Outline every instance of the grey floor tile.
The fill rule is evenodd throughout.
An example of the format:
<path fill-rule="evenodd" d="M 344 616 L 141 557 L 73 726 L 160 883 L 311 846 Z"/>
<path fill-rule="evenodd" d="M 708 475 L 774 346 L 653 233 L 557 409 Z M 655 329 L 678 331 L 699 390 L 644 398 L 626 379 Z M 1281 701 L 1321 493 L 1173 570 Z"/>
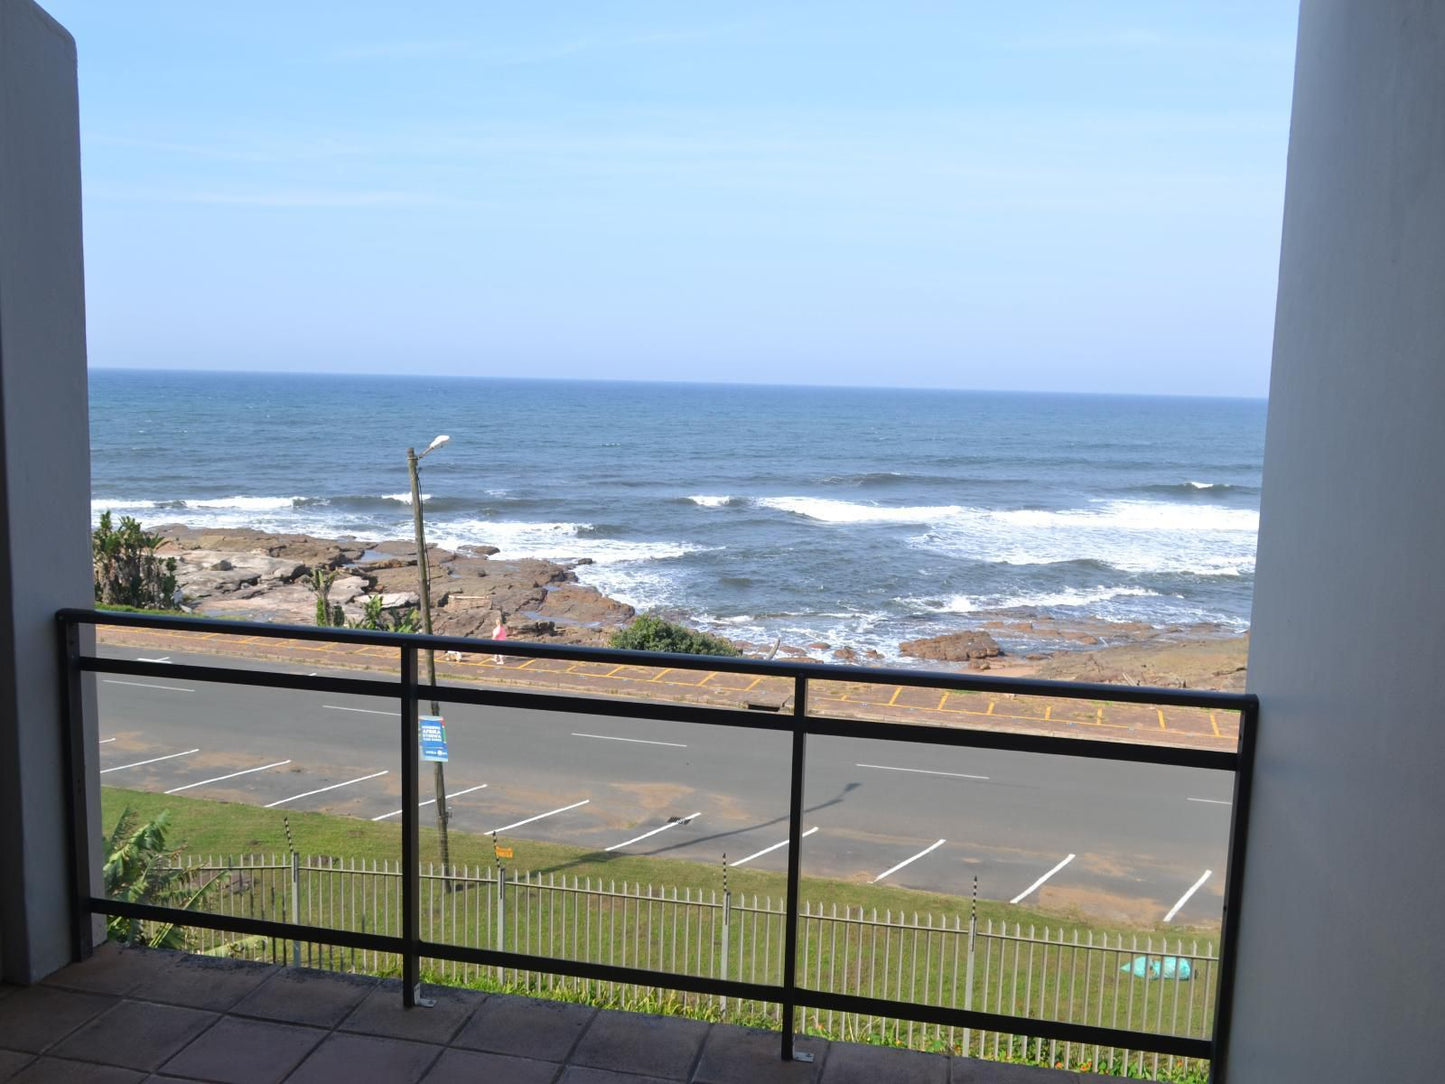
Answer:
<path fill-rule="evenodd" d="M 610 1011 L 602 1011 L 597 1014 L 568 1060 L 571 1064 L 684 1081 L 695 1063 L 709 1029 L 708 1023 L 683 1018 Z"/>
<path fill-rule="evenodd" d="M 812 1063 L 795 1060 L 787 1063 L 781 1060 L 781 1036 L 778 1032 L 727 1025 L 714 1025 L 708 1035 L 694 1079 L 699 1084 L 771 1084 L 775 1082 L 809 1082 L 820 1079 L 827 1057 L 827 1043 L 823 1040 L 799 1037 L 795 1042 L 795 1051 L 813 1054 L 815 1059 Z"/>
<path fill-rule="evenodd" d="M 552 1084 L 556 1079 L 561 1067 L 555 1063 L 484 1052 L 448 1048 L 425 1078 L 424 1084 L 476 1084 L 481 1081 L 505 1082 L 509 1084 Z"/>
<path fill-rule="evenodd" d="M 181 953 L 136 947 L 124 948 L 111 941 L 98 947 L 90 959 L 63 968 L 42 981 L 47 985 L 87 992 L 126 995 L 145 982 L 174 965 Z"/>
<path fill-rule="evenodd" d="M 14 1051 L 0 1049 L 0 1081 L 8 1081 L 26 1065 L 35 1058 L 31 1053 Z"/>
<path fill-rule="evenodd" d="M 277 968 L 264 964 L 191 955 L 179 955 L 172 966 L 151 976 L 130 992 L 129 996 L 139 999 L 214 1011 L 225 1011 L 278 972 Z"/>
<path fill-rule="evenodd" d="M 378 983 L 374 977 L 338 974 L 307 969 L 284 969 L 243 998 L 228 1010 L 232 1015 L 250 1016 L 329 1028 L 338 1025 Z"/>
<path fill-rule="evenodd" d="M 447 1043 L 461 1026 L 486 999 L 486 995 L 475 991 L 433 986 L 424 987 L 424 996 L 435 1001 L 432 1007 L 403 1008 L 401 986 L 398 980 L 387 980 L 370 991 L 340 1025 L 341 1030 L 369 1035 L 408 1039 L 422 1042 Z"/>
<path fill-rule="evenodd" d="M 852 1043 L 832 1042 L 829 1047 L 826 1067 L 822 1077 L 822 1084 L 875 1084 L 879 1081 L 901 1084 L 949 1084 L 950 1060 L 947 1056 L 893 1048 Z"/>
<path fill-rule="evenodd" d="M 455 1046 L 556 1062 L 565 1060 L 596 1011 L 588 1006 L 505 995 L 494 995 L 488 999 L 453 1040 Z"/>
<path fill-rule="evenodd" d="M 277 1022 L 235 1018 L 223 1018 L 162 1065 L 162 1072 L 233 1084 L 276 1084 L 301 1062 L 328 1034 L 325 1030 L 286 1025 Z"/>
<path fill-rule="evenodd" d="M 563 1073 L 558 1084 L 669 1084 L 677 1078 L 660 1078 L 632 1073 L 618 1072 L 594 1067 L 568 1066 Z"/>
<path fill-rule="evenodd" d="M 134 1070 L 45 1056 L 37 1059 L 12 1079 L 12 1084 L 135 1084 L 143 1079 L 146 1074 Z"/>
<path fill-rule="evenodd" d="M 187 1008 L 134 1001 L 126 1001 L 88 1023 L 55 1047 L 52 1052 L 59 1056 L 149 1071 L 157 1068 L 217 1019 L 216 1014 Z"/>
<path fill-rule="evenodd" d="M 340 1080 L 348 1084 L 415 1084 L 430 1068 L 443 1049 L 438 1046 L 393 1039 L 333 1032 L 288 1079 L 287 1084 L 334 1084 Z"/>
<path fill-rule="evenodd" d="M 41 1052 L 82 1025 L 118 1004 L 118 999 L 108 996 L 82 993 L 41 985 L 19 989 L 0 1003 L 0 1046 L 13 1050 Z"/>
<path fill-rule="evenodd" d="M 1032 1066 L 1015 1065 L 965 1057 L 952 1058 L 952 1084 L 1075 1084 L 1077 1076 L 1071 1072 Z"/>

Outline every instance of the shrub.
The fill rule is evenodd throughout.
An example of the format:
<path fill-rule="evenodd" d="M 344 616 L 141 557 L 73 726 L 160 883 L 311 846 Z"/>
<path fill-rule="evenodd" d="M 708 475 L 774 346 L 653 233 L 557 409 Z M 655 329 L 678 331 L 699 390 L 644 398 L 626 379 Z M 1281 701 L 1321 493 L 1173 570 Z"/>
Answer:
<path fill-rule="evenodd" d="M 176 559 L 159 557 L 156 552 L 163 538 L 143 531 L 138 521 L 128 516 L 122 517 L 118 528 L 113 526 L 111 512 L 105 511 L 92 535 L 95 601 L 108 605 L 130 606 L 148 609 L 168 609 L 174 607 L 176 586 Z"/>
<path fill-rule="evenodd" d="M 613 634 L 609 644 L 614 648 L 672 653 L 734 657 L 741 653 L 730 643 L 716 636 L 688 629 L 650 614 L 645 614 L 636 618 L 632 623 Z"/>

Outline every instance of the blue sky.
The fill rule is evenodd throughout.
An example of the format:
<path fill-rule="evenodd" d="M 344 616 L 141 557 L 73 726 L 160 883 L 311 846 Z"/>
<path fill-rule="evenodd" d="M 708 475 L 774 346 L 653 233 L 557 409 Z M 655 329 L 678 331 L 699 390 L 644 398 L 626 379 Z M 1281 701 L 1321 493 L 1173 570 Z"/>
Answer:
<path fill-rule="evenodd" d="M 148 2 L 41 0 L 77 37 L 80 64 L 90 355 L 95 366 L 386 372 L 1253 395 L 1267 392 L 1297 5 L 1286 0 L 1106 3 L 584 3 Z"/>

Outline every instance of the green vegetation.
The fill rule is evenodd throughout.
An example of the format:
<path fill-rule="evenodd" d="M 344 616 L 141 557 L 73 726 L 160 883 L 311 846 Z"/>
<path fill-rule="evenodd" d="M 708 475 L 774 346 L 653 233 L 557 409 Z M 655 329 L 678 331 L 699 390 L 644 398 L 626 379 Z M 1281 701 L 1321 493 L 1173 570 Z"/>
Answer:
<path fill-rule="evenodd" d="M 143 823 L 132 807 L 126 806 L 119 815 L 114 829 L 106 842 L 106 858 L 103 869 L 104 894 L 111 899 L 200 911 L 205 896 L 221 875 L 209 878 L 197 888 L 175 863 L 184 847 L 168 845 L 169 811 L 160 810 Z M 188 941 L 185 929 L 171 924 L 153 923 L 120 916 L 108 916 L 107 937 L 129 944 L 140 943 L 154 948 L 185 949 Z"/>
<path fill-rule="evenodd" d="M 315 622 L 318 627 L 342 627 L 345 623 L 341 608 L 330 603 L 330 590 L 339 573 L 334 570 L 318 568 L 313 570 L 309 582 L 316 596 L 315 609 Z"/>
<path fill-rule="evenodd" d="M 105 511 L 92 537 L 95 601 L 102 604 L 166 610 L 174 605 L 176 587 L 175 558 L 160 558 L 156 551 L 164 539 L 143 531 L 138 521 L 128 516 L 122 517 L 119 527 L 114 527 L 110 511 Z"/>
<path fill-rule="evenodd" d="M 643 614 L 611 637 L 610 646 L 614 648 L 684 654 L 736 657 L 741 653 L 729 642 L 718 637 L 685 628 L 650 614 Z"/>

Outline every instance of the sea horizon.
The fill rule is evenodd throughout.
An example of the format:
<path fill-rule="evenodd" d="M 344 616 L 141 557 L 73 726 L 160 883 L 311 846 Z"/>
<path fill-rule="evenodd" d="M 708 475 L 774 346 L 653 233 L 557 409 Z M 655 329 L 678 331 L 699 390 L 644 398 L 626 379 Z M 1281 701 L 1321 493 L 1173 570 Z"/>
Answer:
<path fill-rule="evenodd" d="M 1249 623 L 1266 402 L 1242 398 L 461 376 L 190 371 L 98 367 L 91 370 L 93 519 L 107 509 L 145 522 L 292 531 L 327 537 L 397 538 L 411 533 L 405 451 L 446 432 L 453 440 L 422 464 L 428 539 L 449 548 L 492 544 L 505 557 L 536 556 L 574 565 L 578 579 L 619 600 L 737 639 L 841 644 L 896 660 L 900 642 L 1005 620 L 1013 627 L 998 638 L 1015 653 L 1037 648 L 1026 627 L 1031 621 L 1242 631 Z"/>

